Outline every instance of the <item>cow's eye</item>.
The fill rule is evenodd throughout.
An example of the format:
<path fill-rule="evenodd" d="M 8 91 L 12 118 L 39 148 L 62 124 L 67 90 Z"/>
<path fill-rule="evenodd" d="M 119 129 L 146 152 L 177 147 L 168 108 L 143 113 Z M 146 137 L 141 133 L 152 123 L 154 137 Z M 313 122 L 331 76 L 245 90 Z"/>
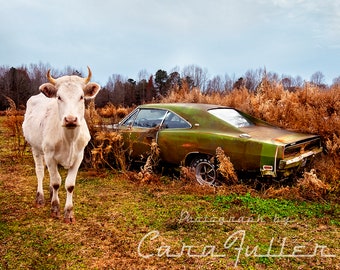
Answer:
<path fill-rule="evenodd" d="M 63 99 L 59 96 L 57 96 L 57 99 L 61 101 Z"/>
<path fill-rule="evenodd" d="M 84 98 L 83 94 L 80 98 L 80 100 L 83 100 Z"/>

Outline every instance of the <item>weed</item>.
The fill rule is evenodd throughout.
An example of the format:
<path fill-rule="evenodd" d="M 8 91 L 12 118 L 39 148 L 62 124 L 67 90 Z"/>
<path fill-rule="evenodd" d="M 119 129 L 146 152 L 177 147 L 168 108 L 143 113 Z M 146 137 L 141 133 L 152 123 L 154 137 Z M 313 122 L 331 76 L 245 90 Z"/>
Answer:
<path fill-rule="evenodd" d="M 155 178 L 153 174 L 155 169 L 158 165 L 159 161 L 160 150 L 157 143 L 156 143 L 155 139 L 153 139 L 150 146 L 150 153 L 147 158 L 145 165 L 141 167 L 141 171 L 138 174 L 139 181 L 143 183 L 149 183 L 156 179 Z"/>
<path fill-rule="evenodd" d="M 238 178 L 233 166 L 233 165 L 230 160 L 230 158 L 226 156 L 222 148 L 220 147 L 219 146 L 216 150 L 216 156 L 218 160 L 219 164 L 219 166 L 217 170 L 226 180 L 227 183 L 230 184 L 236 184 L 238 180 Z"/>
<path fill-rule="evenodd" d="M 123 147 L 124 142 L 120 133 L 117 132 L 103 131 L 96 132 L 94 140 L 95 147 L 92 150 L 92 161 L 93 167 L 97 169 L 101 168 L 105 165 L 112 169 L 118 168 L 123 171 L 126 171 L 128 167 L 126 162 L 125 151 Z"/>
<path fill-rule="evenodd" d="M 304 177 L 298 181 L 297 187 L 302 197 L 308 200 L 314 201 L 319 200 L 323 200 L 324 196 L 330 188 L 327 184 L 323 183 L 320 179 L 318 179 L 316 173 L 315 175 L 315 170 L 312 169 L 310 172 L 304 172 Z"/>
<path fill-rule="evenodd" d="M 21 157 L 25 151 L 26 145 L 25 138 L 24 140 L 22 129 L 22 125 L 24 117 L 23 116 L 23 111 L 19 111 L 16 106 L 14 101 L 8 97 L 6 97 L 7 100 L 10 105 L 10 106 L 6 111 L 6 117 L 4 123 L 4 125 L 7 130 L 7 136 L 11 138 L 12 138 L 12 148 L 18 157 Z"/>

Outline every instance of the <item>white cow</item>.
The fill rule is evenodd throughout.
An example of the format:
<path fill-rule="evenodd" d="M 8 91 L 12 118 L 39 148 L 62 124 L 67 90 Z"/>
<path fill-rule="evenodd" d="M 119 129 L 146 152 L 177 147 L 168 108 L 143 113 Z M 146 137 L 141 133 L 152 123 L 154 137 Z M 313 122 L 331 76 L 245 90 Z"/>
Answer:
<path fill-rule="evenodd" d="M 67 193 L 66 202 L 64 210 L 64 219 L 66 223 L 75 222 L 72 199 L 78 170 L 83 158 L 84 150 L 90 139 L 90 134 L 84 116 L 85 108 L 84 99 L 94 98 L 100 89 L 99 85 L 90 81 L 92 73 L 88 67 L 88 78 L 82 78 L 78 76 L 65 76 L 55 79 L 50 74 L 50 69 L 47 73 L 48 83 L 42 84 L 39 88 L 41 93 L 30 98 L 27 103 L 27 108 L 23 124 L 24 137 L 31 146 L 35 163 L 35 167 L 38 183 L 36 198 L 36 203 L 38 207 L 44 204 L 43 182 L 44 174 L 44 160 L 48 169 L 50 177 L 51 215 L 58 218 L 60 215 L 60 204 L 58 195 L 58 191 L 61 184 L 61 179 L 58 169 L 58 163 L 68 170 L 67 176 L 65 182 L 65 186 Z"/>

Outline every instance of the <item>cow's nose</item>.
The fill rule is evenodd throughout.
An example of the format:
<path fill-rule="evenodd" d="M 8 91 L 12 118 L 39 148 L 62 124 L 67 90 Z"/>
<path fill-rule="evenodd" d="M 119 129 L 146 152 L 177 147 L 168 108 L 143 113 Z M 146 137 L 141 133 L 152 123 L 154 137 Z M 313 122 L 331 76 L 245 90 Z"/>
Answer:
<path fill-rule="evenodd" d="M 77 124 L 77 120 L 78 120 L 76 116 L 68 115 L 69 116 L 65 116 L 64 120 L 65 124 L 65 126 L 70 128 L 75 127 L 76 127 L 78 123 Z"/>

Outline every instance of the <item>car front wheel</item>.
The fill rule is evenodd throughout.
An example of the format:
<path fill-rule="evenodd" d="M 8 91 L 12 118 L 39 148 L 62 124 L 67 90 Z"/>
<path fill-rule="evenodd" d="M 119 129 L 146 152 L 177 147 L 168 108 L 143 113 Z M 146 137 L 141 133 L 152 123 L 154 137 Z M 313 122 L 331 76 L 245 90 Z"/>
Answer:
<path fill-rule="evenodd" d="M 206 158 L 205 158 L 199 157 L 201 158 L 197 158 L 192 161 L 191 166 L 194 170 L 196 178 L 196 179 L 200 184 L 205 185 L 215 185 L 217 184 L 216 179 L 216 170 L 214 165 Z"/>

